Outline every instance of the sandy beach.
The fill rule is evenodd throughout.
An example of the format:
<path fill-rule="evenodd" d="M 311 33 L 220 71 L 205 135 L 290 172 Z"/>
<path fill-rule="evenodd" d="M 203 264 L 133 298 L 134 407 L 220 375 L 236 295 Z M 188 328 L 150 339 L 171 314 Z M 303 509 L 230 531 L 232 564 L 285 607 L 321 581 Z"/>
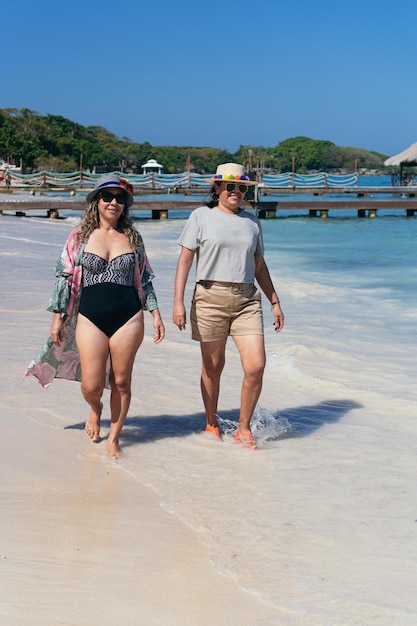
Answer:
<path fill-rule="evenodd" d="M 119 463 L 108 460 L 103 446 L 94 446 L 82 432 L 86 409 L 77 383 L 57 381 L 45 392 L 33 377 L 22 381 L 23 370 L 48 333 L 49 314 L 44 311 L 45 281 L 51 286 L 52 268 L 60 246 L 52 246 L 51 257 L 45 259 L 46 274 L 38 267 L 29 282 L 22 276 L 23 266 L 31 257 L 30 247 L 40 243 L 29 222 L 7 217 L 0 225 L 1 247 L 2 304 L 0 309 L 1 365 L 2 392 L 0 406 L 4 452 L 0 458 L 1 491 L 0 588 L 0 623 L 9 626 L 35 625 L 104 626 L 112 624 L 157 626 L 275 624 L 276 611 L 251 594 L 240 591 L 233 580 L 216 572 L 210 561 L 208 550 L 199 542 L 196 533 L 161 507 L 158 495 L 121 470 Z M 152 351 L 149 321 L 145 352 Z M 41 228 L 47 240 L 50 223 Z"/>
<path fill-rule="evenodd" d="M 263 605 L 255 597 L 238 590 L 232 580 L 215 573 L 204 548 L 200 545 L 194 533 L 160 508 L 157 496 L 99 456 L 90 458 L 79 430 L 64 430 L 53 427 L 53 415 L 48 429 L 38 422 L 39 412 L 24 407 L 25 402 L 16 402 L 20 390 L 14 385 L 1 403 L 1 416 L 7 449 L 0 462 L 2 485 L 0 569 L 2 582 L 0 593 L 0 622 L 6 626 L 37 625 L 105 625 L 109 624 L 150 625 L 273 624 L 275 611 Z M 61 394 L 62 403 L 72 403 L 73 392 L 69 390 Z"/>
<path fill-rule="evenodd" d="M 199 386 L 199 347 L 171 324 L 172 287 L 181 221 L 138 223 L 156 274 L 155 286 L 167 328 L 166 340 L 154 347 L 150 320 L 135 364 L 132 402 L 121 443 L 126 455 L 118 462 L 107 458 L 104 441 L 94 445 L 83 432 L 86 408 L 77 383 L 57 380 L 46 392 L 32 376 L 22 381 L 23 372 L 49 333 L 50 314 L 44 311 L 53 282 L 53 265 L 72 226 L 68 221 L 4 216 L 0 218 L 0 262 L 1 280 L 0 329 L 2 394 L 0 400 L 3 449 L 1 457 L 0 624 L 7 626 L 106 626 L 112 624 L 148 626 L 414 626 L 416 619 L 417 499 L 415 485 L 417 433 L 415 396 L 409 346 L 415 312 L 382 293 L 380 302 L 367 282 L 363 291 L 329 275 L 325 283 L 315 274 L 298 274 L 284 255 L 270 264 L 284 303 L 288 326 L 276 337 L 266 309 L 267 366 L 262 397 L 253 425 L 261 449 L 253 453 L 236 446 L 230 433 L 236 422 L 241 374 L 236 350 L 229 349 L 222 388 L 220 416 L 224 435 L 221 444 L 202 433 L 203 417 Z M 388 342 L 384 324 L 386 315 L 397 320 L 401 308 L 405 315 Z M 296 224 L 290 236 L 294 247 L 305 248 L 295 240 L 301 231 Z M 108 432 L 109 414 L 106 408 L 103 414 L 103 436 Z M 372 311 L 372 327 L 362 312 Z"/>

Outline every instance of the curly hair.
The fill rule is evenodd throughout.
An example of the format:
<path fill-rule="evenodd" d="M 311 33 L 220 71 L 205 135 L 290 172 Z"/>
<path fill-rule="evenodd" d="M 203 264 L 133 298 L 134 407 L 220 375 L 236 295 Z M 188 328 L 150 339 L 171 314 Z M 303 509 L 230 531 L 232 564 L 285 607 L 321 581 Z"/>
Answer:
<path fill-rule="evenodd" d="M 98 200 L 96 199 L 89 203 L 83 217 L 80 222 L 79 227 L 78 238 L 81 242 L 87 240 L 93 231 L 100 227 L 100 223 L 98 209 Z M 129 213 L 129 209 L 125 206 L 121 215 L 118 221 L 117 228 L 126 235 L 133 249 L 140 250 L 143 245 L 143 241 L 141 236 L 134 226 L 134 222 Z"/>

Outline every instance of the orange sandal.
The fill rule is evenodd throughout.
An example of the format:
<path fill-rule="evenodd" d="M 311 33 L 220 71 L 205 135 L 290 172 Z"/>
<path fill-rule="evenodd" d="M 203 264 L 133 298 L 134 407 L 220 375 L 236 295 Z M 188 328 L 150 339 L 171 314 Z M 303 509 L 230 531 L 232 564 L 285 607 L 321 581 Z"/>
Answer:
<path fill-rule="evenodd" d="M 206 432 L 214 434 L 216 438 L 221 439 L 219 428 L 220 427 L 216 426 L 206 425 L 205 432 Z"/>
<path fill-rule="evenodd" d="M 243 448 L 253 449 L 257 449 L 257 445 L 253 438 L 252 432 L 249 430 L 245 430 L 241 431 L 237 430 L 234 435 L 234 438 L 236 442 L 241 444 Z"/>

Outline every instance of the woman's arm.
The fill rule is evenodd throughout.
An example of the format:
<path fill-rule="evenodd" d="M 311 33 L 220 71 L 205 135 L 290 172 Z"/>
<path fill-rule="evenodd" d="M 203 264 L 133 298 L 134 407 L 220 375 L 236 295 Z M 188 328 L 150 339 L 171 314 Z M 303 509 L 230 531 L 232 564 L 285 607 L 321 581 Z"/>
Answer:
<path fill-rule="evenodd" d="M 186 310 L 184 304 L 184 300 L 185 288 L 189 273 L 193 263 L 195 251 L 182 246 L 181 252 L 178 260 L 175 280 L 174 295 L 173 318 L 173 323 L 178 326 L 179 330 L 185 330 L 186 326 Z"/>
<path fill-rule="evenodd" d="M 274 321 L 275 331 L 280 332 L 284 326 L 284 315 L 282 311 L 279 299 L 272 282 L 267 265 L 266 264 L 263 256 L 255 257 L 255 277 L 261 289 L 270 302 L 271 304 Z"/>
<path fill-rule="evenodd" d="M 58 346 L 62 341 L 63 337 L 64 321 L 62 315 L 66 318 L 69 310 L 74 308 L 70 306 L 71 301 L 71 290 L 74 290 L 72 300 L 75 301 L 81 279 L 75 268 L 77 256 L 82 244 L 77 239 L 77 229 L 74 229 L 68 237 L 62 252 L 55 266 L 55 272 L 56 278 L 52 293 L 50 297 L 47 309 L 53 313 L 50 331 L 50 336 L 53 343 Z"/>
<path fill-rule="evenodd" d="M 143 243 L 141 249 L 137 255 L 137 264 L 136 266 L 140 277 L 138 281 L 138 293 L 145 310 L 147 310 L 151 313 L 153 320 L 154 335 L 153 340 L 155 344 L 161 343 L 165 336 L 165 329 L 159 309 L 157 300 L 152 281 L 154 277 L 153 271 L 150 265 Z"/>

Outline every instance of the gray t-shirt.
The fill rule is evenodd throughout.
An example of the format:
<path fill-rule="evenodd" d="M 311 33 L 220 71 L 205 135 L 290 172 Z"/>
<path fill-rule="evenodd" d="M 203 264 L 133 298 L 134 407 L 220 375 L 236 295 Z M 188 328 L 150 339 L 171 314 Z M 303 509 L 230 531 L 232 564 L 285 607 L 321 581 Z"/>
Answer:
<path fill-rule="evenodd" d="M 255 256 L 263 256 L 264 252 L 261 225 L 257 217 L 242 209 L 238 214 L 224 212 L 217 208 L 203 206 L 194 210 L 189 217 L 178 242 L 182 246 L 196 251 L 197 261 L 197 273 L 196 280 L 210 280 L 241 283 L 253 283 L 255 275 Z"/>

